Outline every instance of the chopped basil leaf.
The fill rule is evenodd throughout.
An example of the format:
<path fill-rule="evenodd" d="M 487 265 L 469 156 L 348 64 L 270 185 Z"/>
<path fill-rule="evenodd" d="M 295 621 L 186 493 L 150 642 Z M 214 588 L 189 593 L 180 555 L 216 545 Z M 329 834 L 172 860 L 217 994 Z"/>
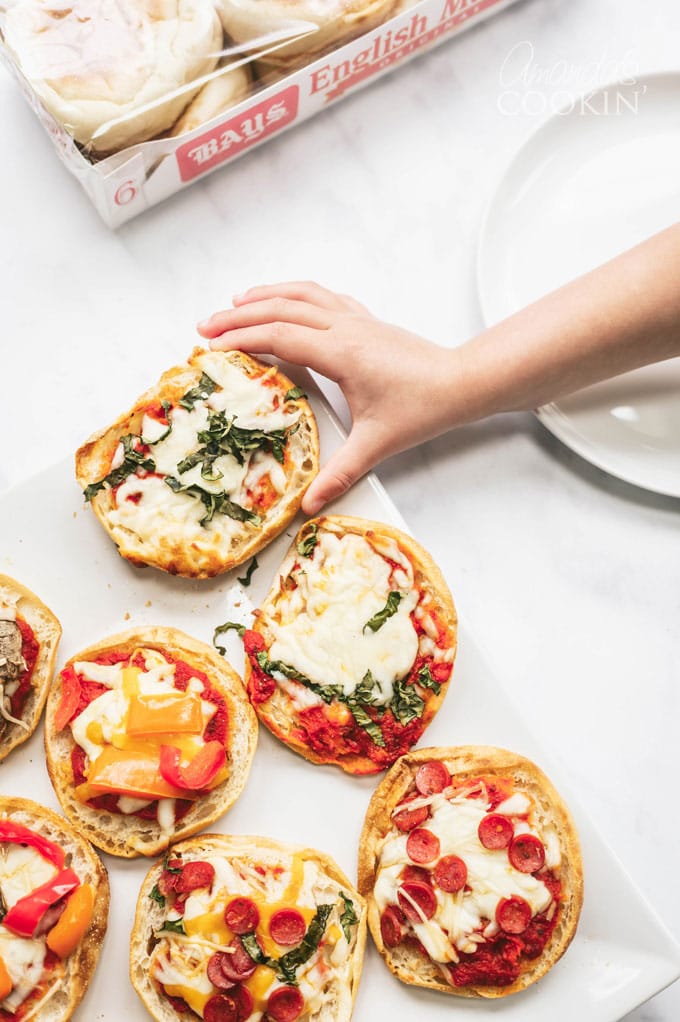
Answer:
<path fill-rule="evenodd" d="M 281 674 L 285 677 L 298 682 L 319 695 L 327 703 L 332 702 L 334 698 L 339 697 L 339 690 L 332 686 L 323 686 L 312 681 L 294 668 L 280 661 L 269 661 L 266 651 L 261 651 L 256 654 L 257 663 L 264 673 L 271 675 L 275 672 Z"/>
<path fill-rule="evenodd" d="M 296 969 L 310 959 L 317 949 L 326 928 L 328 918 L 333 909 L 333 904 L 318 905 L 315 915 L 311 921 L 302 942 L 295 948 L 285 954 L 278 962 L 278 967 L 284 975 L 295 977 Z"/>
<path fill-rule="evenodd" d="M 306 533 L 297 545 L 297 551 L 302 556 L 311 557 L 314 549 L 318 542 L 318 527 L 315 522 L 306 529 Z"/>
<path fill-rule="evenodd" d="M 242 945 L 252 960 L 258 964 L 267 966 L 275 971 L 278 977 L 288 983 L 293 984 L 297 983 L 296 971 L 298 967 L 308 961 L 316 951 L 326 928 L 328 918 L 334 906 L 330 904 L 319 905 L 300 944 L 296 947 L 278 959 L 271 958 L 263 953 L 254 931 L 241 936 Z"/>
<path fill-rule="evenodd" d="M 229 621 L 216 627 L 214 631 L 212 642 L 219 654 L 225 657 L 226 653 L 226 648 L 217 644 L 217 640 L 218 636 L 225 633 L 230 630 L 236 630 L 240 638 L 243 638 L 246 629 L 245 625 Z"/>
<path fill-rule="evenodd" d="M 440 693 L 441 688 L 441 684 L 433 678 L 430 670 L 429 665 L 425 664 L 418 672 L 417 679 L 417 683 L 423 687 L 430 689 L 437 695 Z"/>
<path fill-rule="evenodd" d="M 251 452 L 260 449 L 270 452 L 282 464 L 284 460 L 284 449 L 288 439 L 296 428 L 267 431 L 259 429 L 251 429 L 235 425 L 235 417 L 228 419 L 224 411 L 211 411 L 209 415 L 208 427 L 197 432 L 197 436 L 201 447 L 178 464 L 178 471 L 181 475 L 201 463 L 201 473 L 204 478 L 210 479 L 221 478 L 221 473 L 214 475 L 214 464 L 217 458 L 224 456 L 232 456 L 240 466 L 245 464 L 246 456 Z"/>
<path fill-rule="evenodd" d="M 180 934 L 185 934 L 183 918 L 179 918 L 175 920 L 166 919 L 160 931 L 168 931 Z"/>
<path fill-rule="evenodd" d="M 393 695 L 390 707 L 396 719 L 404 726 L 423 714 L 425 704 L 422 698 L 417 692 L 414 685 L 408 683 L 407 679 L 400 679 L 394 682 Z"/>
<path fill-rule="evenodd" d="M 344 908 L 340 918 L 340 922 L 343 932 L 348 943 L 351 941 L 351 927 L 359 922 L 356 914 L 352 900 L 345 895 L 341 890 L 340 895 L 344 903 Z"/>
<path fill-rule="evenodd" d="M 133 434 L 127 434 L 120 438 L 124 454 L 123 462 L 100 480 L 87 486 L 84 491 L 85 500 L 90 501 L 107 484 L 112 488 L 122 483 L 129 475 L 134 473 L 139 467 L 149 472 L 154 472 L 156 467 L 153 459 L 135 449 L 134 444 L 142 439 L 138 436 Z"/>
<path fill-rule="evenodd" d="M 374 632 L 380 629 L 387 619 L 395 614 L 403 596 L 397 591 L 391 591 L 388 596 L 386 604 L 384 608 L 373 616 L 364 626 L 364 630 L 369 628 Z"/>
<path fill-rule="evenodd" d="M 295 386 L 288 390 L 284 397 L 284 402 L 290 401 L 297 400 L 308 396 L 300 386 Z"/>
<path fill-rule="evenodd" d="M 379 724 L 371 718 L 364 706 L 354 701 L 351 697 L 347 699 L 347 705 L 355 721 L 369 736 L 375 745 L 382 748 L 385 748 L 385 741 Z"/>
<path fill-rule="evenodd" d="M 184 486 L 180 481 L 171 476 L 166 476 L 163 481 L 176 493 L 184 492 L 200 500 L 206 509 L 206 515 L 199 521 L 203 527 L 211 521 L 216 513 L 223 514 L 233 519 L 258 525 L 261 521 L 260 516 L 230 500 L 226 493 L 212 493 L 197 485 Z"/>
<path fill-rule="evenodd" d="M 162 907 L 164 907 L 166 899 L 161 893 L 158 887 L 158 884 L 155 884 L 149 893 L 149 897 L 156 902 Z"/>
<path fill-rule="evenodd" d="M 179 402 L 180 407 L 192 412 L 196 402 L 207 399 L 217 388 L 217 383 L 210 378 L 206 373 L 202 373 L 199 383 L 193 388 L 186 392 Z"/>
<path fill-rule="evenodd" d="M 258 964 L 267 966 L 276 970 L 277 965 L 277 961 L 264 954 L 258 942 L 255 931 L 252 931 L 241 935 L 241 941 L 244 948 L 252 960 Z"/>
<path fill-rule="evenodd" d="M 254 572 L 258 567 L 257 557 L 254 555 L 247 569 L 244 577 L 238 577 L 237 581 L 245 587 L 249 586 L 252 580 L 252 576 Z"/>

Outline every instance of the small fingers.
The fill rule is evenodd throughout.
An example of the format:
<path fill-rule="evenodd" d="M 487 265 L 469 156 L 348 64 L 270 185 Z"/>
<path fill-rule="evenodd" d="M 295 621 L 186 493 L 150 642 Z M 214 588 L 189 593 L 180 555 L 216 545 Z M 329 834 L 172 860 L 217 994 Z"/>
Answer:
<path fill-rule="evenodd" d="M 279 322 L 321 329 L 327 329 L 331 326 L 329 313 L 306 302 L 277 297 L 253 302 L 243 306 L 221 311 L 214 314 L 207 320 L 198 325 L 198 330 L 201 335 L 209 339 L 215 338 L 224 332 L 239 328 Z"/>
<path fill-rule="evenodd" d="M 320 356 L 324 348 L 319 342 L 324 336 L 323 332 L 307 327 L 281 322 L 274 322 L 260 325 L 231 329 L 212 339 L 209 346 L 214 350 L 240 350 L 256 354 L 267 354 L 300 365 L 307 365 L 323 373 L 324 369 L 319 364 L 323 360 Z"/>
<path fill-rule="evenodd" d="M 283 282 L 270 285 L 263 285 L 252 288 L 240 295 L 234 297 L 233 302 L 234 306 L 242 306 L 252 302 L 258 302 L 273 298 L 282 298 L 307 302 L 320 308 L 330 311 L 349 311 L 344 297 L 312 281 L 297 281 L 295 282 Z"/>
<path fill-rule="evenodd" d="M 353 430 L 346 442 L 329 460 L 322 468 L 305 495 L 302 502 L 302 511 L 308 515 L 315 515 L 328 502 L 341 496 L 368 471 L 373 467 L 375 461 L 370 452 L 369 443 L 363 440 L 359 430 Z"/>

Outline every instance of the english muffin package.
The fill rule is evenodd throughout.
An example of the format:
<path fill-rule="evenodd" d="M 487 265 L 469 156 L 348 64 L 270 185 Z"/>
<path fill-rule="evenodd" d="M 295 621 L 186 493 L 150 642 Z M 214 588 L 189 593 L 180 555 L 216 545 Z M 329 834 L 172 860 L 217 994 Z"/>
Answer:
<path fill-rule="evenodd" d="M 115 227 L 202 175 L 459 30 L 504 7 L 515 0 L 255 0 L 0 0 L 0 49 L 67 166 L 76 175 L 106 222 Z"/>

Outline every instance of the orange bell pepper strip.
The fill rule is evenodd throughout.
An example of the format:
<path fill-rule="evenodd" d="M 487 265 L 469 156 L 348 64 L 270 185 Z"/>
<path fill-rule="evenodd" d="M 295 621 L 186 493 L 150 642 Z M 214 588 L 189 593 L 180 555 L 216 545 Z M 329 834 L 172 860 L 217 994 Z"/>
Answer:
<path fill-rule="evenodd" d="M 54 724 L 57 732 L 61 731 L 71 720 L 76 712 L 80 701 L 81 691 L 80 680 L 74 668 L 71 666 L 64 669 L 61 673 L 61 697 L 60 702 L 55 713 Z"/>
<path fill-rule="evenodd" d="M 160 774 L 168 783 L 185 790 L 199 791 L 208 787 L 226 763 L 226 755 L 223 745 L 218 741 L 208 741 L 186 767 L 180 766 L 181 750 L 174 746 L 160 745 Z"/>
<path fill-rule="evenodd" d="M 0 956 L 0 1002 L 6 998 L 14 987 L 4 961 Z"/>
<path fill-rule="evenodd" d="M 183 798 L 191 797 L 178 786 L 174 786 L 163 778 L 159 772 L 158 759 L 141 750 L 127 749 L 118 749 L 112 746 L 105 746 L 102 752 L 90 767 L 87 784 L 76 789 L 76 797 L 81 798 L 80 788 L 87 789 L 86 800 L 100 794 L 110 793 L 144 799 Z"/>
<path fill-rule="evenodd" d="M 203 730 L 204 725 L 200 699 L 193 694 L 169 693 L 134 696 L 130 699 L 125 732 L 132 737 L 142 737 L 185 733 L 199 735 Z"/>
<path fill-rule="evenodd" d="M 69 897 L 63 912 L 56 924 L 49 932 L 47 936 L 47 946 L 62 959 L 66 958 L 76 947 L 84 935 L 91 922 L 94 905 L 94 888 L 89 884 L 82 884 Z"/>

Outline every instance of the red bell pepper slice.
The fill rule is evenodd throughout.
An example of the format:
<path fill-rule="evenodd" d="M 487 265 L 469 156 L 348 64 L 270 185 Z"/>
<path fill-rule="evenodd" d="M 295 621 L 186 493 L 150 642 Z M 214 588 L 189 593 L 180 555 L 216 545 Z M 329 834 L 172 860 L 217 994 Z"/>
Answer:
<path fill-rule="evenodd" d="M 185 767 L 180 766 L 181 750 L 175 746 L 161 745 L 160 750 L 160 773 L 164 780 L 175 787 L 187 790 L 200 790 L 206 788 L 214 779 L 226 762 L 226 754 L 222 743 L 217 741 L 209 741 L 200 750 L 191 762 Z"/>
<path fill-rule="evenodd" d="M 77 710 L 80 701 L 81 691 L 80 679 L 73 667 L 71 666 L 64 669 L 61 673 L 61 698 L 55 714 L 54 722 L 56 731 L 60 731 L 71 721 Z"/>
<path fill-rule="evenodd" d="M 3 920 L 3 925 L 16 934 L 23 937 L 32 937 L 40 921 L 47 910 L 54 904 L 66 895 L 70 893 L 80 885 L 80 879 L 73 869 L 67 868 L 62 870 L 47 882 L 35 889 L 28 895 L 18 900 L 9 910 Z"/>
<path fill-rule="evenodd" d="M 0 843 L 4 842 L 25 845 L 35 848 L 43 858 L 55 865 L 58 869 L 62 868 L 65 858 L 65 853 L 61 847 L 22 825 L 8 820 L 0 820 Z"/>

